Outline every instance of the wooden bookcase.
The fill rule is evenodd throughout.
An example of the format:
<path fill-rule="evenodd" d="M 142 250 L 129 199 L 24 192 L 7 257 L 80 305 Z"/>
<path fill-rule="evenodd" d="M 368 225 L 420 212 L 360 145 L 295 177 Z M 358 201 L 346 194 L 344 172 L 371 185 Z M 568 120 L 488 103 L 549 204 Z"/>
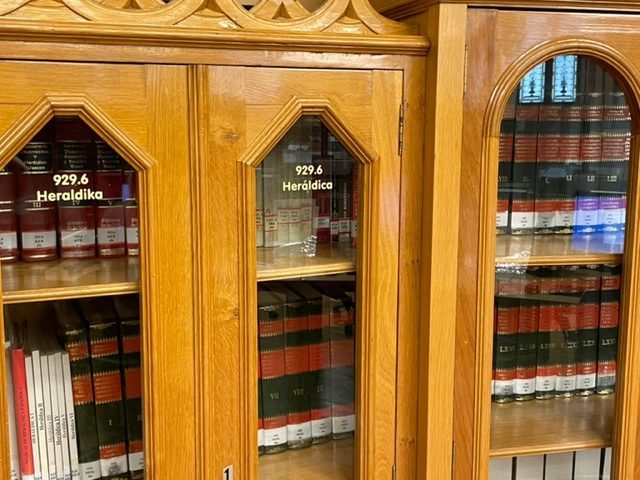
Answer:
<path fill-rule="evenodd" d="M 453 141 L 427 146 L 426 158 L 450 163 L 451 175 L 461 178 L 441 195 L 460 198 L 439 211 L 442 216 L 458 217 L 457 248 L 451 258 L 457 258 L 457 291 L 441 299 L 457 309 L 455 327 L 447 318 L 431 319 L 429 337 L 420 343 L 434 347 L 421 351 L 420 366 L 424 382 L 435 382 L 445 399 L 435 406 L 425 390 L 420 397 L 421 412 L 426 412 L 419 422 L 418 471 L 429 478 L 447 478 L 452 470 L 457 478 L 489 479 L 489 459 L 613 447 L 611 479 L 637 478 L 640 463 L 637 455 L 640 394 L 636 380 L 639 362 L 637 311 L 639 299 L 635 286 L 640 269 L 637 258 L 638 149 L 636 144 L 638 105 L 638 55 L 634 48 L 640 8 L 637 2 L 456 1 L 409 2 L 384 0 L 371 3 L 391 18 L 420 25 L 434 45 L 428 57 L 427 81 L 445 85 L 448 90 L 428 89 L 426 130 L 438 139 L 441 134 Z M 526 236 L 496 235 L 495 220 L 498 178 L 498 158 L 501 121 L 508 99 L 526 73 L 544 61 L 564 53 L 591 57 L 604 66 L 622 87 L 630 107 L 632 119 L 627 221 L 623 253 L 595 253 L 559 236 Z M 491 374 L 493 351 L 494 286 L 496 266 L 528 266 L 584 265 L 593 264 L 622 264 L 623 276 L 618 355 L 616 396 L 576 398 L 558 402 L 519 402 L 503 405 L 491 403 Z M 441 368 L 437 341 L 445 342 L 454 337 L 455 369 Z M 430 456 L 439 449 L 440 458 L 451 458 L 451 462 L 434 462 Z M 435 308 L 427 299 L 421 311 Z"/>
<path fill-rule="evenodd" d="M 417 419 L 419 302 L 423 199 L 432 196 L 433 184 L 423 184 L 424 74 L 429 42 L 412 27 L 383 18 L 364 0 L 330 0 L 312 13 L 296 1 L 267 0 L 246 8 L 234 0 L 140 0 L 132 7 L 129 2 L 85 0 L 13 0 L 0 5 L 0 166 L 5 167 L 51 118 L 78 117 L 117 151 L 139 173 L 140 257 L 2 264 L 2 302 L 7 305 L 140 294 L 145 470 L 147 479 L 196 479 L 213 478 L 272 479 L 296 477 L 362 479 L 415 478 Z M 260 283 L 347 274 L 357 272 L 356 429 L 355 437 L 259 459 L 256 441 L 258 400 L 257 290 Z M 256 250 L 256 169 L 301 116 L 318 116 L 360 166 L 360 213 L 358 242 L 354 249 L 331 250 L 320 246 L 315 257 L 282 260 L 267 250 Z M 0 361 L 0 424 L 5 425 L 8 419 L 4 355 Z M 9 437 L 4 427 L 0 435 L 0 477 L 8 475 Z M 445 271 L 447 256 L 432 260 L 426 270 Z"/>

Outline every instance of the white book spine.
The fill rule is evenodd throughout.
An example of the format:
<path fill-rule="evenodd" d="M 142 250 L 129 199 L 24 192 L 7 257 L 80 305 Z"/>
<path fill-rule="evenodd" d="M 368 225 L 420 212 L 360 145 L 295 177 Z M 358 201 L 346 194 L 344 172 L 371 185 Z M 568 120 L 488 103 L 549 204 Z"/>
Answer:
<path fill-rule="evenodd" d="M 30 430 L 31 436 L 32 452 L 34 468 L 34 480 L 42 480 L 42 475 L 40 467 L 40 455 L 38 443 L 37 421 L 37 417 L 35 395 L 35 386 L 33 373 L 32 358 L 30 355 L 25 355 L 25 368 L 27 384 Z"/>
<path fill-rule="evenodd" d="M 513 461 L 511 457 L 505 458 L 494 458 L 490 460 L 489 473 L 489 480 L 512 480 L 512 467 Z"/>
<path fill-rule="evenodd" d="M 601 449 L 590 449 L 592 450 L 576 451 L 575 456 L 574 470 L 573 475 L 576 480 L 583 479 L 589 479 L 591 478 L 598 479 L 600 472 Z"/>
<path fill-rule="evenodd" d="M 54 426 L 54 445 L 56 472 L 56 476 L 57 480 L 64 480 L 64 472 L 62 450 L 62 438 L 60 413 L 58 404 L 57 385 L 57 374 L 55 354 L 49 354 L 47 357 L 49 366 L 50 391 Z"/>
<path fill-rule="evenodd" d="M 540 455 L 536 456 L 526 456 L 517 458 L 517 478 L 520 478 L 530 480 L 544 480 L 544 455 Z"/>
<path fill-rule="evenodd" d="M 62 360 L 64 387 L 65 408 L 67 423 L 67 432 L 69 444 L 69 449 L 71 473 L 72 480 L 80 480 L 79 460 L 77 444 L 77 439 L 75 419 L 75 413 L 73 399 L 72 380 L 71 375 L 69 354 L 66 352 L 62 352 Z"/>
<path fill-rule="evenodd" d="M 38 443 L 40 455 L 40 467 L 43 480 L 49 480 L 49 463 L 47 451 L 45 408 L 43 389 L 41 362 L 40 351 L 36 350 L 31 353 L 33 370 L 36 408 L 36 426 L 38 437 Z"/>
<path fill-rule="evenodd" d="M 54 357 L 55 359 L 56 373 L 57 387 L 56 387 L 59 412 L 60 416 L 62 456 L 63 464 L 63 476 L 64 480 L 71 480 L 71 471 L 69 445 L 66 411 L 66 405 L 64 388 L 63 367 L 62 356 L 61 352 L 56 352 Z"/>
<path fill-rule="evenodd" d="M 573 459 L 574 455 L 572 451 L 567 453 L 553 454 L 546 455 L 545 466 L 545 480 L 562 480 L 571 479 L 573 472 Z"/>
<path fill-rule="evenodd" d="M 53 414 L 51 399 L 51 394 L 48 358 L 45 354 L 40 356 L 41 362 L 42 386 L 45 408 L 45 426 L 47 449 L 47 456 L 49 464 L 49 480 L 57 480 L 55 457 L 55 438 Z"/>
<path fill-rule="evenodd" d="M 7 389 L 8 409 L 7 413 L 8 417 L 9 441 L 9 451 L 10 455 L 9 459 L 10 465 L 10 480 L 20 480 L 20 467 L 17 436 L 15 418 L 15 414 L 13 388 L 13 383 L 9 345 L 10 344 L 5 344 L 5 360 L 7 384 Z"/>

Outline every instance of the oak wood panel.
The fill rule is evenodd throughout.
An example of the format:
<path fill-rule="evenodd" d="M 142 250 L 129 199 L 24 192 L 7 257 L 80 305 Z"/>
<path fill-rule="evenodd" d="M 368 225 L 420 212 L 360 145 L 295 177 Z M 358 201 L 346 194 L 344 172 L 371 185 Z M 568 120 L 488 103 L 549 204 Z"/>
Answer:
<path fill-rule="evenodd" d="M 517 264 L 537 266 L 546 265 L 579 265 L 613 263 L 620 263 L 622 259 L 622 247 L 623 235 L 621 234 L 612 239 L 602 235 L 583 236 L 559 235 L 499 235 L 496 239 L 496 264 Z"/>
<path fill-rule="evenodd" d="M 78 64 L 35 62 L 5 62 L 3 66 L 4 75 L 0 76 L 0 103 L 16 104 L 18 99 L 29 104 L 44 94 L 86 94 L 99 103 L 106 113 L 110 115 L 115 123 L 128 132 L 132 140 L 141 145 L 147 145 L 147 131 L 139 127 L 147 124 L 146 111 L 146 90 L 147 86 L 143 67 L 134 65 Z"/>
<path fill-rule="evenodd" d="M 143 214 L 141 232 L 142 247 L 147 253 L 141 257 L 142 275 L 143 361 L 145 432 L 145 452 L 149 452 L 145 478 L 195 478 L 195 398 L 194 327 L 202 319 L 194 317 L 193 302 L 193 266 L 191 262 L 192 238 L 190 179 L 190 163 L 188 139 L 187 83 L 186 67 L 173 66 L 149 66 L 144 69 L 148 94 L 147 111 L 144 126 L 147 130 L 149 152 L 157 162 L 155 167 L 141 173 L 141 210 Z"/>
<path fill-rule="evenodd" d="M 2 299 L 4 304 L 32 301 L 89 297 L 137 292 L 140 290 L 139 277 L 139 261 L 137 257 L 126 257 L 115 259 L 104 259 L 70 260 L 43 262 L 21 262 L 2 265 Z"/>
<path fill-rule="evenodd" d="M 203 455 L 205 478 L 220 478 L 226 465 L 234 465 L 236 478 L 253 478 L 250 467 L 255 460 L 243 457 L 241 447 L 249 438 L 256 439 L 257 420 L 252 415 L 257 404 L 257 394 L 245 399 L 241 393 L 241 383 L 253 361 L 242 354 L 247 350 L 241 346 L 253 338 L 239 319 L 240 303 L 255 296 L 255 284 L 245 287 L 241 281 L 243 272 L 256 268 L 243 262 L 246 249 L 255 250 L 255 245 L 240 244 L 239 225 L 246 220 L 240 216 L 239 170 L 237 159 L 246 146 L 245 69 L 236 67 L 202 67 L 197 70 L 196 81 L 197 92 L 203 99 L 198 109 L 201 160 L 198 169 L 193 174 L 199 189 L 200 200 L 199 231 L 202 265 L 216 267 L 203 269 L 200 301 L 203 318 L 207 319 L 203 326 L 202 351 L 202 370 L 203 394 L 201 407 L 205 427 L 200 447 Z M 257 386 L 257 375 L 252 378 Z"/>
<path fill-rule="evenodd" d="M 14 104 L 6 103 L 2 106 L 4 115 L 0 119 L 0 132 L 6 131 L 25 111 L 29 107 L 29 103 L 21 104 Z"/>
<path fill-rule="evenodd" d="M 371 104 L 372 82 L 371 77 L 357 75 L 355 71 L 315 71 L 307 69 L 292 70 L 284 69 L 269 69 L 257 68 L 247 71 L 247 82 L 246 101 L 247 105 L 282 105 L 295 95 L 302 98 L 325 97 L 334 97 L 345 106 L 367 106 Z M 350 86 L 347 92 L 345 88 L 346 83 Z M 308 81 L 311 74 L 313 78 L 313 82 Z M 288 88 L 282 88 L 286 84 Z"/>
<path fill-rule="evenodd" d="M 249 105 L 247 108 L 247 116 L 253 120 L 247 126 L 246 136 L 249 141 L 255 138 L 260 132 L 280 111 L 282 105 Z M 372 116 L 371 105 L 359 106 L 353 106 L 346 104 L 341 109 L 341 111 L 352 125 L 359 125 L 366 124 Z M 361 136 L 365 141 L 370 142 L 371 138 L 370 132 L 361 132 Z"/>
<path fill-rule="evenodd" d="M 420 346 L 418 478 L 448 478 L 452 473 L 453 449 L 452 442 L 454 413 L 451 407 L 454 397 L 454 382 L 455 323 L 457 274 L 449 262 L 457 256 L 458 223 L 449 221 L 459 216 L 458 198 L 461 186 L 460 153 L 463 104 L 464 58 L 465 37 L 460 34 L 460 25 L 466 24 L 466 8 L 459 6 L 442 5 L 429 12 L 426 25 L 429 36 L 434 39 L 433 52 L 427 59 L 427 88 L 425 134 L 425 159 L 423 205 L 423 231 Z"/>
<path fill-rule="evenodd" d="M 278 454 L 261 456 L 259 460 L 259 480 L 285 480 L 302 477 L 306 480 L 354 480 L 354 439 L 349 439 L 331 441 L 299 450 L 292 450 Z"/>
<path fill-rule="evenodd" d="M 476 329 L 471 333 L 459 328 L 458 355 L 459 363 L 469 362 L 461 372 L 468 387 L 475 381 L 474 406 L 460 398 L 459 422 L 471 421 L 456 434 L 465 444 L 460 463 L 470 461 L 460 473 L 473 478 L 486 478 L 487 441 L 490 428 L 489 409 L 489 394 L 493 281 L 493 267 L 495 260 L 495 233 L 493 216 L 495 211 L 497 162 L 491 160 L 497 157 L 500 117 L 508 96 L 524 73 L 534 65 L 557 53 L 572 52 L 592 55 L 603 60 L 622 78 L 631 99 L 633 114 L 637 115 L 639 58 L 634 46 L 638 40 L 638 18 L 632 16 L 558 13 L 474 10 L 470 12 L 469 73 L 465 115 L 463 163 L 468 166 L 469 177 L 478 183 L 463 189 L 463 210 L 467 198 L 477 199 L 477 203 L 467 207 L 461 218 L 461 224 L 476 230 L 480 233 L 461 241 L 460 268 L 465 285 L 461 285 L 469 302 L 459 301 L 459 320 L 466 330 Z M 640 355 L 637 346 L 640 335 L 637 323 L 628 320 L 637 316 L 638 298 L 637 220 L 630 213 L 624 257 L 622 316 L 620 327 L 619 380 L 616 415 L 614 419 L 614 470 L 616 478 L 630 478 L 637 461 L 637 429 L 640 387 L 630 379 L 636 378 Z M 632 153 L 629 210 L 637 208 L 637 164 L 638 150 L 635 146 Z M 475 432 L 476 444 L 469 443 L 466 427 Z M 456 378 L 462 387 L 463 378 Z"/>
<path fill-rule="evenodd" d="M 257 250 L 257 281 L 298 278 L 319 275 L 346 273 L 356 271 L 356 249 L 351 247 L 341 248 L 329 245 L 318 245 L 316 255 L 311 257 L 301 256 L 298 248 L 292 249 L 285 247 L 277 247 L 273 249 L 261 248 Z"/>
<path fill-rule="evenodd" d="M 492 404 L 491 413 L 491 436 L 490 453 L 492 457 L 568 452 L 585 449 L 605 448 L 611 446 L 615 396 L 611 395 L 605 396 L 593 395 L 588 397 L 559 398 L 548 400 L 535 400 L 527 402 L 515 402 L 507 404 Z"/>

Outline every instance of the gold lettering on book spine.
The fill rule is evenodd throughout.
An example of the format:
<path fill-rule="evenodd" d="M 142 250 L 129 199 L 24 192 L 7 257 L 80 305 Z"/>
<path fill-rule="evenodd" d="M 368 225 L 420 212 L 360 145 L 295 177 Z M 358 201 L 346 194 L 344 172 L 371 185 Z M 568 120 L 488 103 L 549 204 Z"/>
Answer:
<path fill-rule="evenodd" d="M 231 31 L 310 32 L 325 32 L 356 35 L 393 35 L 412 34 L 416 31 L 410 26 L 387 19 L 376 12 L 366 0 L 328 0 L 315 11 L 309 11 L 297 0 L 261 0 L 247 11 L 240 0 L 3 0 L 0 4 L 0 15 L 8 18 L 26 20 L 41 20 L 67 22 L 84 22 L 88 21 L 116 25 L 177 26 L 197 27 L 211 31 Z"/>

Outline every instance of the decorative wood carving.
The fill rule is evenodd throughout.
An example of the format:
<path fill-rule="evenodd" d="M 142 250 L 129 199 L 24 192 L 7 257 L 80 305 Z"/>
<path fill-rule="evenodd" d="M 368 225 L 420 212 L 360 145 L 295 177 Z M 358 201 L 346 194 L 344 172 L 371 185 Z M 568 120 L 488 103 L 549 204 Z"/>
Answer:
<path fill-rule="evenodd" d="M 262 0 L 248 10 L 237 0 L 4 0 L 0 3 L 0 15 L 14 19 L 74 22 L 91 22 L 126 25 L 181 26 L 203 28 L 212 31 L 239 30 L 269 32 L 306 32 L 310 33 L 325 32 L 356 35 L 416 34 L 412 27 L 389 20 L 377 13 L 366 0 L 329 0 L 316 11 L 310 12 L 297 0 Z"/>

